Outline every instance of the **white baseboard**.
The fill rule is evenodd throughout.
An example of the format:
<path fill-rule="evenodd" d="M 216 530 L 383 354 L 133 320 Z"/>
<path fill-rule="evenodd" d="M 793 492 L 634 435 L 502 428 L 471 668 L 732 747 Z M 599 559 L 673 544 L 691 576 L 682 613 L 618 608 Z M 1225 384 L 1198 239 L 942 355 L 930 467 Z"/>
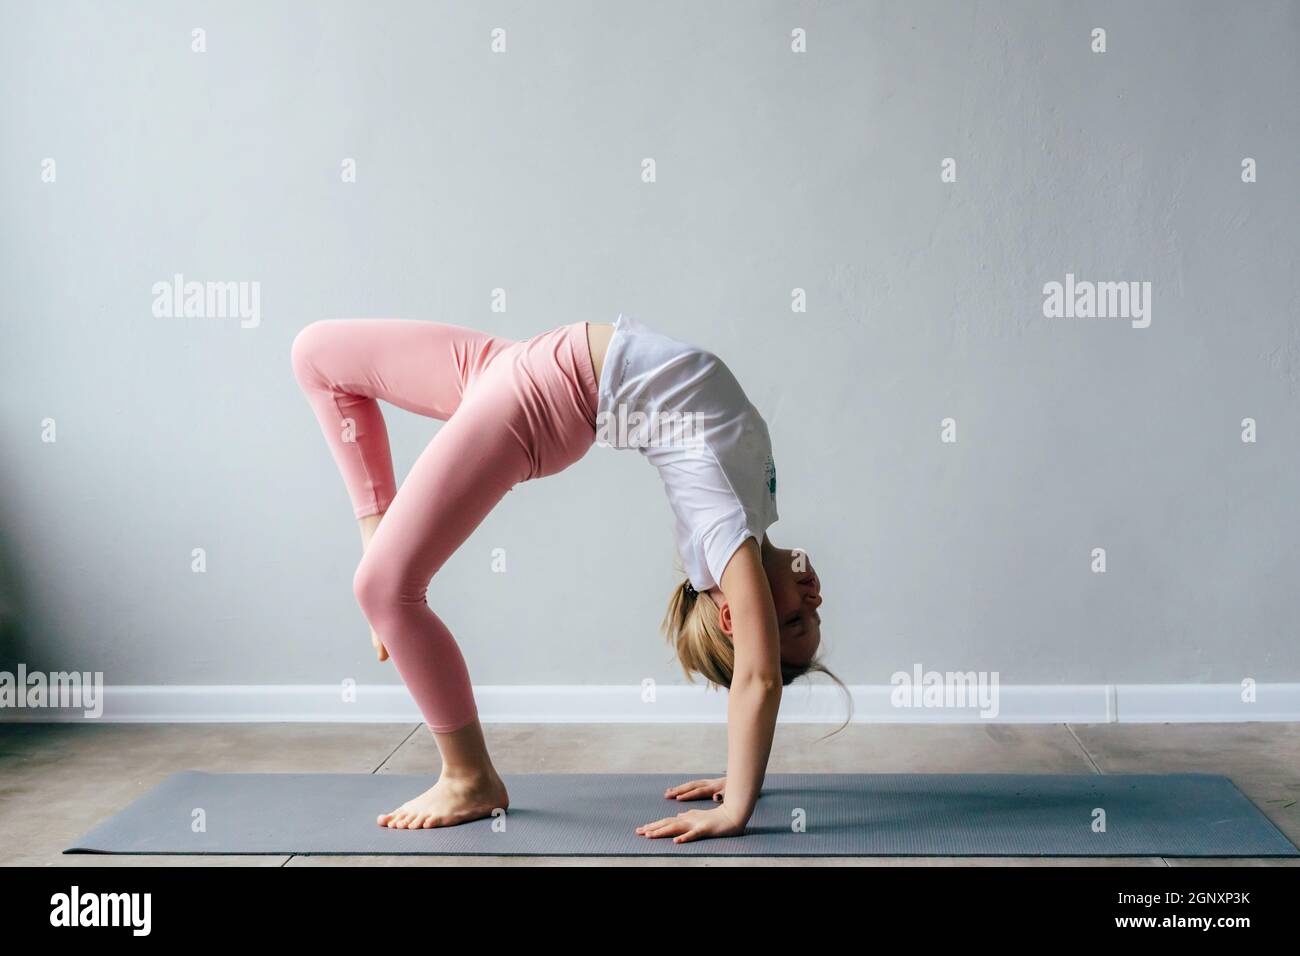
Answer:
<path fill-rule="evenodd" d="M 1254 703 L 1242 702 L 1242 688 L 1237 684 L 1105 685 L 1014 685 L 997 687 L 996 708 L 985 714 L 978 706 L 896 706 L 890 699 L 896 688 L 886 685 L 853 685 L 854 723 L 1108 723 L 1300 721 L 1300 683 L 1257 684 Z M 340 685 L 120 685 L 103 687 L 102 714 L 89 718 L 83 710 L 0 706 L 0 722 L 73 722 L 92 719 L 108 722 L 261 722 L 418 723 L 421 715 L 401 685 L 357 685 L 347 700 Z M 701 686 L 659 685 L 649 694 L 638 686 L 553 686 L 499 685 L 474 688 L 483 723 L 722 723 L 726 717 L 726 695 Z M 795 685 L 785 689 L 781 709 L 781 722 L 839 724 L 847 712 L 842 694 L 836 687 Z"/>

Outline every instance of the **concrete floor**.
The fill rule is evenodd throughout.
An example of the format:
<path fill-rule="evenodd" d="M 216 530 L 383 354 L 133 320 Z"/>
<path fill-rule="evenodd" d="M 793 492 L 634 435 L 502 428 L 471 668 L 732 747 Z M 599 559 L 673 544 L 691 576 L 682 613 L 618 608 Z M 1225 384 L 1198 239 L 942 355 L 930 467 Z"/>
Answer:
<path fill-rule="evenodd" d="M 1163 858 L 940 858 L 770 859 L 700 858 L 602 859 L 491 857 L 170 857 L 61 855 L 62 848 L 177 770 L 224 772 L 428 773 L 436 770 L 438 754 L 428 733 L 410 725 L 273 724 L 79 725 L 0 725 L 0 865 L 332 866 L 743 865 L 1054 866 L 1300 865 L 1298 860 L 1211 860 Z M 856 725 L 825 741 L 816 741 L 827 727 L 781 726 L 769 767 L 772 772 L 1039 772 L 1044 773 L 1211 772 L 1226 774 L 1294 842 L 1300 845 L 1300 723 L 1186 725 Z M 721 725 L 489 725 L 485 732 L 500 772 L 674 772 L 725 765 L 725 727 Z"/>

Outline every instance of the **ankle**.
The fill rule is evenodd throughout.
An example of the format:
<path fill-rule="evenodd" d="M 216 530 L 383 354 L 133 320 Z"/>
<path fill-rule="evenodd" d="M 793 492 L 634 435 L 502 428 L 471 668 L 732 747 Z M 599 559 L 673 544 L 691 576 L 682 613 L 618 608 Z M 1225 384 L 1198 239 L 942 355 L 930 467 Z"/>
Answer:
<path fill-rule="evenodd" d="M 499 782 L 499 778 L 495 770 L 490 766 L 450 766 L 444 765 L 440 773 L 439 782 L 445 781 L 450 784 L 460 787 L 474 788 Z"/>

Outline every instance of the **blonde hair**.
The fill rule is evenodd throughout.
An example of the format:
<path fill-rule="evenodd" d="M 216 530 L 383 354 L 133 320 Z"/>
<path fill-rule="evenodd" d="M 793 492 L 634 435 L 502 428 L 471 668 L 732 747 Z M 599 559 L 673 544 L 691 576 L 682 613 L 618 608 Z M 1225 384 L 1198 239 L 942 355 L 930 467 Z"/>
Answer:
<path fill-rule="evenodd" d="M 662 626 L 666 638 L 673 647 L 688 680 L 693 683 L 696 673 L 715 686 L 730 688 L 734 667 L 734 647 L 729 635 L 722 629 L 719 609 L 709 594 L 700 594 L 686 578 L 672 591 Z M 787 686 L 799 677 L 814 673 L 825 674 L 842 690 L 848 705 L 848 712 L 843 723 L 831 733 L 837 733 L 850 723 L 852 715 L 852 696 L 845 684 L 816 657 L 808 663 L 801 665 L 780 662 L 782 686 Z"/>

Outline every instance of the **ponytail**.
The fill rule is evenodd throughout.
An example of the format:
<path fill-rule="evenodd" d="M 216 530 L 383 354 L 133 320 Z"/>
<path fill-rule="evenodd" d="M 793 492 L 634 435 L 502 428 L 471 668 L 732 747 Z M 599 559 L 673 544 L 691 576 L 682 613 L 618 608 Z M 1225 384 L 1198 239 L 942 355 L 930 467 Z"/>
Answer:
<path fill-rule="evenodd" d="M 729 688 L 734 670 L 734 647 L 730 637 L 722 629 L 719 610 L 711 597 L 698 592 L 688 579 L 683 579 L 672 591 L 662 626 L 665 636 L 674 649 L 688 681 L 693 683 L 696 673 L 713 685 Z M 840 688 L 847 702 L 847 714 L 842 724 L 825 737 L 840 732 L 852 721 L 853 699 L 846 685 L 818 659 L 799 666 L 785 663 L 780 664 L 782 684 L 787 686 L 797 678 L 814 673 L 824 674 Z"/>

